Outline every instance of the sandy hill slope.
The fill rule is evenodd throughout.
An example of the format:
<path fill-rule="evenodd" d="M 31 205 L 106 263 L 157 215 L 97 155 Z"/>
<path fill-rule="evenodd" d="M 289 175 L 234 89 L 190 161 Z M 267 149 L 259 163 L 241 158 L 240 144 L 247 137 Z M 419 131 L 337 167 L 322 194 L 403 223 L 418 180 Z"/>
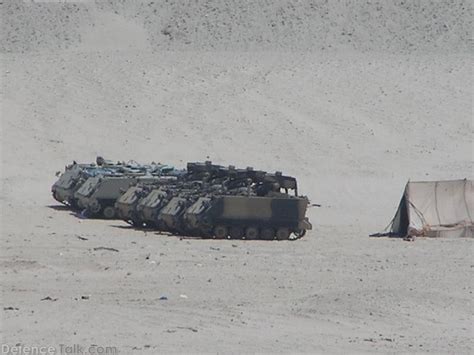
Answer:
<path fill-rule="evenodd" d="M 11 132 L 5 139 L 12 145 L 23 135 L 24 143 L 26 159 L 34 158 L 38 166 L 52 166 L 49 170 L 41 169 L 40 174 L 49 174 L 71 158 L 90 160 L 96 153 L 119 159 L 160 160 L 180 165 L 189 160 L 203 160 L 208 156 L 216 162 L 284 171 L 298 176 L 304 191 L 315 201 L 325 205 L 323 221 L 329 223 L 373 222 L 370 228 L 383 224 L 395 207 L 404 182 L 409 179 L 466 177 L 472 168 L 470 147 L 471 107 L 469 49 L 470 5 L 463 2 L 391 2 L 359 4 L 352 2 L 211 2 L 103 2 L 91 3 L 17 2 L 2 3 L 2 46 L 8 72 L 4 71 L 5 129 Z M 22 152 L 6 149 L 7 162 L 12 165 L 10 155 L 17 157 Z M 381 187 L 387 201 L 373 198 Z M 358 210 L 363 200 L 364 211 Z"/>
<path fill-rule="evenodd" d="M 464 1 L 361 1 L 298 1 L 272 0 L 235 2 L 230 0 L 168 1 L 101 1 L 97 2 L 39 1 L 10 1 L 2 3 L 4 18 L 2 30 L 4 38 L 2 45 L 4 50 L 11 51 L 35 50 L 43 48 L 56 49 L 73 48 L 84 39 L 83 26 L 93 27 L 100 30 L 103 23 L 130 21 L 143 28 L 151 45 L 155 50 L 189 49 L 196 50 L 285 50 L 336 51 L 340 50 L 408 52 L 418 51 L 447 52 L 454 50 L 468 50 L 471 36 L 472 14 L 471 3 Z M 101 31 L 101 35 L 107 36 L 107 31 Z"/>
<path fill-rule="evenodd" d="M 90 160 L 98 154 L 121 159 L 158 160 L 179 166 L 190 160 L 211 159 L 218 163 L 283 171 L 297 176 L 302 186 L 301 191 L 326 207 L 321 213 L 331 213 L 331 223 L 352 223 L 357 219 L 381 226 L 394 210 L 406 180 L 467 177 L 471 168 L 469 65 L 462 56 L 381 56 L 353 54 L 335 58 L 321 55 L 269 53 L 254 55 L 235 53 L 203 53 L 94 52 L 68 51 L 59 55 L 41 54 L 18 58 L 5 57 L 10 72 L 4 73 L 6 86 L 5 104 L 5 147 L 13 147 L 21 142 L 22 149 L 5 149 L 4 154 L 10 170 L 16 167 L 22 172 L 27 161 L 43 179 L 36 185 L 29 185 L 34 193 L 50 183 L 54 172 L 71 159 Z M 373 198 L 380 193 L 390 194 L 384 198 Z M 362 201 L 365 209 L 358 209 Z"/>
<path fill-rule="evenodd" d="M 68 333 L 58 330 L 61 325 L 77 331 L 75 342 L 122 346 L 127 353 L 159 338 L 163 347 L 151 347 L 149 351 L 170 351 L 179 342 L 181 351 L 215 351 L 211 342 L 218 333 L 230 340 L 219 350 L 270 351 L 376 351 L 413 350 L 469 352 L 468 294 L 470 241 L 417 243 L 413 247 L 397 241 L 367 239 L 367 234 L 382 229 L 396 209 L 406 180 L 472 177 L 472 49 L 471 45 L 472 7 L 468 1 L 242 1 L 145 1 L 55 2 L 2 1 L 0 41 L 1 56 L 2 264 L 5 268 L 5 301 L 20 306 L 19 314 L 6 313 L 5 339 L 10 343 L 64 342 Z M 216 163 L 281 171 L 298 177 L 300 191 L 324 207 L 308 212 L 316 230 L 294 244 L 236 242 L 237 247 L 154 236 L 149 238 L 119 226 L 121 222 L 83 221 L 45 206 L 54 204 L 49 191 L 55 172 L 70 160 L 89 161 L 99 154 L 114 159 L 164 162 L 183 167 L 186 161 L 212 159 Z M 179 299 L 179 293 L 191 294 L 190 304 L 171 303 L 167 310 L 156 300 L 162 292 Z M 91 245 L 116 245 L 122 253 L 99 260 Z M 49 314 L 51 325 L 23 331 L 30 318 Z M 113 327 L 86 326 L 90 313 L 99 319 L 109 316 Z M 95 294 L 88 305 L 78 304 L 75 299 L 81 291 Z M 149 252 L 161 265 L 159 270 L 140 263 Z M 51 307 L 38 299 L 54 293 L 61 299 Z M 208 248 L 222 248 L 225 264 Z M 182 329 L 191 322 L 200 332 Z M 79 241 L 76 234 L 87 235 L 88 243 Z M 239 323 L 229 324 L 241 312 Z"/>

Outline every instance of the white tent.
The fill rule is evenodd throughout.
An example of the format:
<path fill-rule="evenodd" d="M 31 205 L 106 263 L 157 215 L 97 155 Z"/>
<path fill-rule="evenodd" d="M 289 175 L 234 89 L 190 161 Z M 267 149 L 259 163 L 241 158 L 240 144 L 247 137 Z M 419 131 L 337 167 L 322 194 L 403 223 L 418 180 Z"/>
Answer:
<path fill-rule="evenodd" d="M 473 181 L 465 179 L 461 180 L 422 182 L 408 182 L 406 187 L 396 214 L 390 225 L 390 235 L 395 235 L 403 237 L 408 236 L 421 236 L 436 237 L 441 236 L 446 237 L 450 236 L 457 237 L 473 237 L 474 227 L 473 223 L 474 205 L 474 188 Z"/>

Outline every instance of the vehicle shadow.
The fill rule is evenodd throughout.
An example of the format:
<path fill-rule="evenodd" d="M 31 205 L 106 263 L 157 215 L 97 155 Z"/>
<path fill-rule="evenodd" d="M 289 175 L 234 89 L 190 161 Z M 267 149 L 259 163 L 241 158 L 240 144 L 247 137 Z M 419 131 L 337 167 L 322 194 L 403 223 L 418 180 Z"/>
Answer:
<path fill-rule="evenodd" d="M 56 211 L 61 211 L 68 212 L 68 214 L 80 219 L 101 219 L 101 218 L 90 216 L 86 216 L 85 211 L 77 210 L 79 209 L 74 209 L 69 206 L 65 205 L 46 205 L 46 207 L 52 209 Z"/>
<path fill-rule="evenodd" d="M 283 240 L 254 238 L 250 239 L 246 238 L 232 238 L 229 236 L 226 238 L 215 238 L 214 236 L 198 235 L 190 235 L 165 231 L 160 231 L 152 227 L 137 227 L 130 224 L 121 225 L 115 224 L 110 224 L 111 227 L 123 230 L 138 231 L 158 236 L 163 236 L 173 238 L 178 238 L 181 240 L 205 240 L 228 241 L 264 241 L 268 242 L 283 241 L 293 241 L 300 238 L 289 239 Z"/>
<path fill-rule="evenodd" d="M 46 205 L 46 207 L 54 210 L 61 211 L 66 211 L 70 212 L 71 210 L 72 209 L 68 206 L 64 205 Z"/>
<path fill-rule="evenodd" d="M 83 211 L 71 209 L 69 206 L 63 205 L 47 205 L 47 207 L 57 211 L 66 211 L 73 216 L 80 219 L 89 219 L 96 220 L 98 219 L 107 220 L 111 222 L 110 226 L 117 229 L 133 231 L 140 231 L 146 233 L 151 233 L 158 236 L 163 236 L 182 239 L 203 240 L 211 240 L 234 241 L 240 240 L 249 241 L 276 241 L 276 239 L 268 239 L 254 238 L 250 239 L 244 238 L 239 239 L 227 237 L 228 238 L 216 238 L 212 236 L 200 235 L 188 235 L 176 232 L 175 233 L 164 231 L 160 231 L 152 227 L 140 226 L 136 226 L 129 224 L 124 221 L 124 224 L 115 223 L 121 221 L 118 219 L 110 219 L 102 218 L 99 216 L 89 216 Z M 292 241 L 293 239 L 287 239 L 287 241 Z M 301 238 L 294 238 L 297 239 Z"/>

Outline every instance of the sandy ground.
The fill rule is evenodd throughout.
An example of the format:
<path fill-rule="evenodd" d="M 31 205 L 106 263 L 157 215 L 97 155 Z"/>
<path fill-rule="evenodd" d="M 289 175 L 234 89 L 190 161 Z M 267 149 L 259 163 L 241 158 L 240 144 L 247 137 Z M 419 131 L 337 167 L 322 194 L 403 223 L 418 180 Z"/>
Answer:
<path fill-rule="evenodd" d="M 452 4 L 421 2 L 427 6 L 403 9 L 398 5 L 361 6 L 352 21 L 341 21 L 341 13 L 351 18 L 344 5 L 332 5 L 312 30 L 308 7 L 289 6 L 263 15 L 233 7 L 232 3 L 186 11 L 187 21 L 177 21 L 184 10 L 179 6 L 146 10 L 147 3 L 61 5 L 2 3 L 1 178 L 1 343 L 33 346 L 67 344 L 115 346 L 123 353 L 255 353 L 431 352 L 440 353 L 471 353 L 473 348 L 472 268 L 473 242 L 469 239 L 435 239 L 410 242 L 387 238 L 368 238 L 368 234 L 382 230 L 393 216 L 407 180 L 473 177 L 472 118 L 472 56 L 465 35 L 472 8 L 460 1 Z M 164 162 L 182 167 L 186 161 L 213 159 L 215 163 L 282 171 L 298 178 L 301 192 L 323 206 L 308 211 L 314 230 L 301 240 L 290 242 L 192 240 L 133 230 L 120 221 L 83 220 L 57 205 L 49 193 L 57 171 L 73 160 L 89 162 L 99 154 L 112 159 Z M 200 22 L 203 11 L 234 23 L 248 22 L 222 32 Z M 257 18 L 270 19 L 263 31 L 255 25 Z M 118 251 L 93 250 L 104 246 Z"/>

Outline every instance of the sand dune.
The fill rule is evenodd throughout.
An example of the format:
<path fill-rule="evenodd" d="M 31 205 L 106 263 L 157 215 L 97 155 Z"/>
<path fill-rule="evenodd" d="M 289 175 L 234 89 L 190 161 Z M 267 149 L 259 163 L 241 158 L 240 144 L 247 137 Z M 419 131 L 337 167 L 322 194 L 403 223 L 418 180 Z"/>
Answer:
<path fill-rule="evenodd" d="M 228 0 L 172 1 L 103 1 L 98 2 L 40 1 L 9 1 L 3 2 L 3 49 L 9 51 L 29 51 L 33 50 L 75 48 L 84 40 L 84 29 L 95 29 L 100 37 L 106 38 L 110 35 L 102 27 L 105 22 L 112 26 L 119 22 L 143 28 L 147 34 L 147 39 L 154 50 L 252 50 L 301 50 L 315 52 L 328 51 L 333 52 L 352 50 L 365 52 L 369 51 L 394 53 L 467 51 L 471 49 L 472 5 L 465 1 L 390 1 L 364 2 L 343 0 L 337 1 L 297 1 L 273 0 L 233 2 Z M 121 40 L 112 40 L 113 46 L 120 47 Z M 125 31 L 123 26 L 118 31 Z"/>
<path fill-rule="evenodd" d="M 366 237 L 369 233 L 381 230 L 393 215 L 407 179 L 417 180 L 472 177 L 472 85 L 471 46 L 472 6 L 463 1 L 371 2 L 233 2 L 229 1 L 167 2 L 29 2 L 6 1 L 1 4 L 2 144 L 2 303 L 17 309 L 2 311 L 2 342 L 10 344 L 95 344 L 119 347 L 124 353 L 189 352 L 422 352 L 469 353 L 472 349 L 471 273 L 472 240 L 418 240 L 414 243 Z M 72 160 L 91 161 L 98 154 L 115 159 L 164 162 L 182 167 L 186 161 L 212 159 L 215 163 L 282 171 L 298 178 L 301 192 L 323 207 L 308 212 L 315 229 L 300 241 L 289 243 L 184 240 L 131 230 L 122 222 L 80 220 L 66 211 L 46 207 L 55 203 L 48 192 L 56 171 Z M 94 252 L 96 245 L 119 248 L 120 253 Z M 39 301 L 47 296 L 59 299 L 55 302 Z"/>

